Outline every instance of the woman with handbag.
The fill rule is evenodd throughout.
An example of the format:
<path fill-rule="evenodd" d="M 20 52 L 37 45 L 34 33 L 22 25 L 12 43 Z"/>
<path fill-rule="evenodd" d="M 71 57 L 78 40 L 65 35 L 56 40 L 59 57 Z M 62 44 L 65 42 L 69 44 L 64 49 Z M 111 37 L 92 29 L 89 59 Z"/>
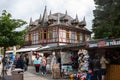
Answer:
<path fill-rule="evenodd" d="M 36 74 L 39 74 L 39 70 L 41 61 L 39 58 L 39 55 L 36 55 L 36 57 L 33 62 L 34 66 L 35 66 Z"/>

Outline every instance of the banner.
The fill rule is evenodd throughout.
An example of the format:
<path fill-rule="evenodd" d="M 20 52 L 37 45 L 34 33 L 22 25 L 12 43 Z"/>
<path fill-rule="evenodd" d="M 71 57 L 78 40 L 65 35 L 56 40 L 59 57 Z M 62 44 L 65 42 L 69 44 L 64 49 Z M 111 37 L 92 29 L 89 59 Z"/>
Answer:
<path fill-rule="evenodd" d="M 95 41 L 91 41 L 86 43 L 87 47 L 91 47 L 89 48 L 94 47 L 100 47 L 111 46 L 120 45 L 120 39 L 113 39 L 111 40 L 107 40 Z"/>

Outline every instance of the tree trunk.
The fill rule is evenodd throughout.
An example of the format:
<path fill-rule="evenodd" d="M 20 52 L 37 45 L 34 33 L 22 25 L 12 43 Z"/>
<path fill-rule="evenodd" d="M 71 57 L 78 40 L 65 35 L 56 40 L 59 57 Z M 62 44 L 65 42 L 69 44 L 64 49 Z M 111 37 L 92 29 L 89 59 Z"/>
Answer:
<path fill-rule="evenodd" d="M 2 63 L 3 63 L 2 66 L 2 80 L 4 80 L 5 72 L 6 74 L 5 67 L 5 57 L 6 51 L 6 47 L 4 47 L 4 51 Z"/>

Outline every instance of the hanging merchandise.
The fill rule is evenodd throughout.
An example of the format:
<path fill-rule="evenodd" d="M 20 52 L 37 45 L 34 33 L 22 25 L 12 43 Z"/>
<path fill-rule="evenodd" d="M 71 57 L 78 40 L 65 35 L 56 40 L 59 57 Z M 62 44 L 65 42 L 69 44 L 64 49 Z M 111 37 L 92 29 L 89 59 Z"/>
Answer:
<path fill-rule="evenodd" d="M 65 52 L 61 52 L 61 64 L 71 64 L 71 54 Z"/>
<path fill-rule="evenodd" d="M 81 77 L 80 75 L 81 79 L 82 80 L 86 80 L 87 74 L 89 67 L 88 69 L 89 65 L 89 60 L 88 62 L 89 58 L 88 52 L 89 51 L 85 50 L 81 49 L 83 50 L 79 50 L 78 55 L 78 61 L 79 65 L 78 72 L 81 73 Z"/>

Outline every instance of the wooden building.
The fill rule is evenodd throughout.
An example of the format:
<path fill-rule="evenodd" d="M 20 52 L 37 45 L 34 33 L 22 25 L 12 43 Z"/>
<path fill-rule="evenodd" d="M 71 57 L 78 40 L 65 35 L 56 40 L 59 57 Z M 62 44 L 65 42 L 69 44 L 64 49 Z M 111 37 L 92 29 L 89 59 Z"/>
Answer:
<path fill-rule="evenodd" d="M 82 43 L 86 41 L 90 40 L 91 36 L 91 33 L 93 33 L 86 28 L 86 23 L 85 16 L 82 21 L 79 21 L 78 16 L 77 14 L 75 18 L 72 18 L 72 17 L 68 15 L 67 11 L 66 10 L 65 14 L 61 13 L 53 13 L 52 15 L 51 10 L 49 14 L 47 14 L 47 8 L 45 7 L 44 11 L 43 16 L 40 15 L 39 19 L 38 19 L 34 21 L 33 21 L 31 17 L 30 21 L 28 31 L 26 35 L 25 36 L 25 43 L 23 47 L 26 48 L 34 47 L 34 48 L 39 46 L 39 48 L 35 51 L 38 51 L 39 54 L 42 50 L 43 52 L 41 53 L 47 53 L 43 55 L 47 56 L 46 57 L 51 54 L 52 54 L 53 50 L 54 51 L 57 53 L 55 54 L 60 53 L 66 52 L 66 54 L 71 52 L 69 51 L 68 50 L 72 49 L 70 47 L 71 45 L 73 49 L 72 43 L 73 44 L 77 44 L 76 45 L 80 43 Z M 77 46 L 81 46 L 83 45 L 79 45 Z M 72 44 L 70 45 L 67 44 Z M 67 50 L 67 52 L 65 51 Z M 62 46 L 63 45 L 65 46 Z"/>
<path fill-rule="evenodd" d="M 25 36 L 25 42 L 24 46 L 29 46 L 27 47 L 35 45 L 50 46 L 57 46 L 66 44 L 77 43 L 83 42 L 90 39 L 91 37 L 91 32 L 84 26 L 86 26 L 86 22 L 84 17 L 82 21 L 79 21 L 78 18 L 77 14 L 75 19 L 68 15 L 67 12 L 67 10 L 65 14 L 61 13 L 56 13 L 52 14 L 50 10 L 50 12 L 48 16 L 47 11 L 46 6 L 42 17 L 41 18 L 41 14 L 39 18 L 40 19 L 38 19 L 34 21 L 33 22 L 31 17 L 28 30 L 28 32 Z"/>

